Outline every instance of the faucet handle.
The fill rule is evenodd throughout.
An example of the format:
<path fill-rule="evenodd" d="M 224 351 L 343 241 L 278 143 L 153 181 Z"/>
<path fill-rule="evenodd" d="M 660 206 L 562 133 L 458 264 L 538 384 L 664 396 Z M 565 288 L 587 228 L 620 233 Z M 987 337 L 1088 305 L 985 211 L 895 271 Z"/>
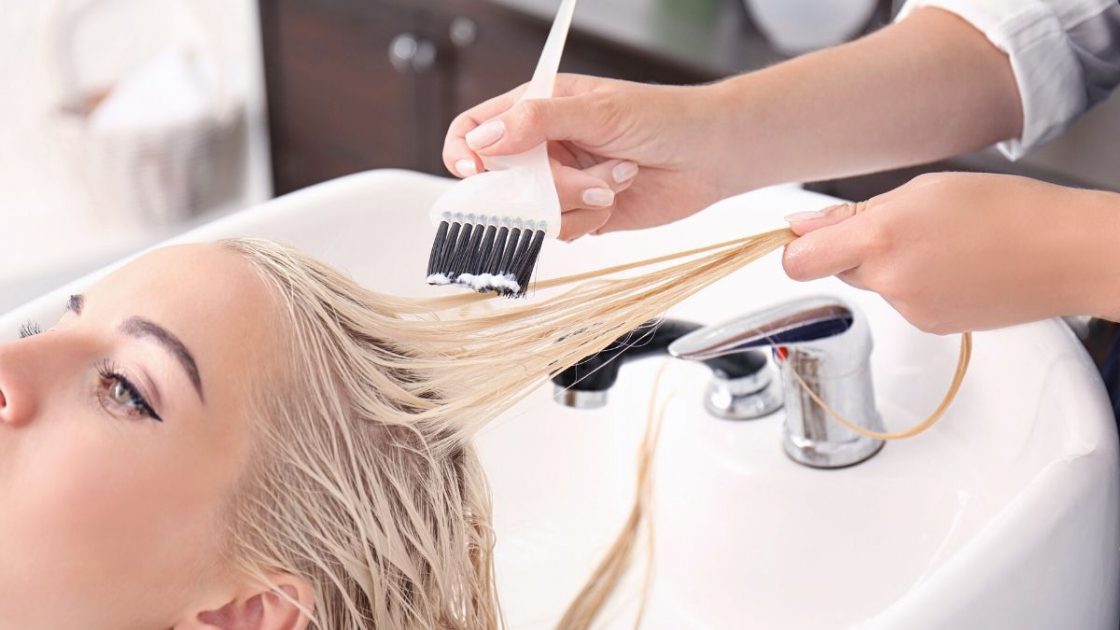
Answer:
<path fill-rule="evenodd" d="M 871 338 L 864 319 L 855 307 L 840 299 L 824 296 L 812 296 L 784 302 L 750 314 L 731 319 L 699 330 L 678 339 L 669 348 L 670 354 L 679 358 L 694 360 L 703 360 L 734 354 L 761 347 L 773 347 L 783 360 L 791 353 L 828 354 L 830 359 L 822 366 L 833 374 L 845 374 L 865 361 L 871 350 Z"/>

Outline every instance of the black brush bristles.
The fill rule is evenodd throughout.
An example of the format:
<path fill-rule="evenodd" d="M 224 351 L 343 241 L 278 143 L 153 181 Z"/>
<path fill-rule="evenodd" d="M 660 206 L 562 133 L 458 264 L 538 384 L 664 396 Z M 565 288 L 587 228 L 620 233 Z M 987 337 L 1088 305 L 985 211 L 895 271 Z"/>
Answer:
<path fill-rule="evenodd" d="M 497 231 L 497 226 L 492 225 L 488 225 L 477 248 L 472 249 L 471 256 L 467 266 L 470 270 L 477 274 L 485 272 L 486 266 L 486 262 L 489 257 Z"/>
<path fill-rule="evenodd" d="M 482 226 L 476 226 L 472 223 L 465 223 L 460 232 L 451 263 L 449 276 L 458 280 L 459 276 L 463 273 L 467 271 L 467 262 L 470 257 L 470 244 L 475 243 L 474 237 L 475 233 L 481 234 L 482 230 Z"/>
<path fill-rule="evenodd" d="M 521 229 L 513 227 L 510 231 L 497 268 L 492 275 L 498 275 L 509 270 L 514 254 L 520 240 L 521 233 Z"/>
<path fill-rule="evenodd" d="M 509 234 L 509 227 L 503 226 L 499 228 L 490 250 L 487 256 L 483 268 L 483 273 L 493 275 L 497 273 L 502 256 L 505 249 Z"/>
<path fill-rule="evenodd" d="M 444 253 L 445 246 L 450 225 L 448 221 L 442 221 L 439 226 L 435 238 L 429 259 L 428 268 L 428 278 L 430 284 L 436 272 L 435 270 L 442 267 L 442 256 Z"/>
<path fill-rule="evenodd" d="M 504 221 L 496 217 L 458 216 L 440 222 L 428 262 L 428 284 L 458 284 L 482 292 L 494 292 L 511 297 L 525 296 L 532 278 L 545 236 L 544 225 L 532 222 L 526 227 L 519 221 Z"/>
<path fill-rule="evenodd" d="M 543 242 L 546 233 L 540 229 L 532 232 L 525 231 L 521 242 L 529 241 L 528 247 L 520 256 L 516 257 L 512 265 L 513 273 L 520 287 L 527 287 L 532 278 Z"/>
<path fill-rule="evenodd" d="M 454 278 L 449 276 L 450 264 L 461 225 L 457 222 L 442 221 L 439 227 L 430 255 L 427 282 L 433 285 L 445 285 L 453 282 Z"/>
<path fill-rule="evenodd" d="M 516 287 L 524 287 L 525 285 L 520 282 L 521 276 L 519 273 L 520 269 L 527 260 L 527 253 L 530 247 L 531 241 L 531 231 L 526 229 L 521 231 L 519 240 L 508 265 L 505 269 L 507 269 Z"/>

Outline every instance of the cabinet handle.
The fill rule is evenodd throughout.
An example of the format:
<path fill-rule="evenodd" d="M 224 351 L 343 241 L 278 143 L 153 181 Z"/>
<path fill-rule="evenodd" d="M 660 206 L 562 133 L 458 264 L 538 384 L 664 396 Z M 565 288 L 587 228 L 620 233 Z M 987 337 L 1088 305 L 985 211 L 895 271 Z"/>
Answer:
<path fill-rule="evenodd" d="M 458 48 L 467 48 L 477 41 L 478 33 L 478 28 L 475 21 L 466 17 L 457 17 L 450 23 L 449 35 L 451 42 Z"/>
<path fill-rule="evenodd" d="M 390 61 L 394 68 L 401 73 L 406 73 L 412 70 L 412 65 L 417 53 L 419 46 L 419 42 L 415 36 L 409 33 L 403 33 L 398 35 L 391 41 L 388 52 Z"/>
<path fill-rule="evenodd" d="M 428 40 L 420 40 L 415 57 L 413 61 L 413 69 L 418 73 L 422 73 L 434 67 L 436 63 L 438 50 L 435 44 Z"/>
<path fill-rule="evenodd" d="M 433 67 L 437 60 L 437 48 L 431 41 L 420 39 L 410 33 L 404 33 L 394 37 L 389 46 L 389 55 L 390 61 L 394 68 L 402 74 L 412 72 L 421 73 Z"/>

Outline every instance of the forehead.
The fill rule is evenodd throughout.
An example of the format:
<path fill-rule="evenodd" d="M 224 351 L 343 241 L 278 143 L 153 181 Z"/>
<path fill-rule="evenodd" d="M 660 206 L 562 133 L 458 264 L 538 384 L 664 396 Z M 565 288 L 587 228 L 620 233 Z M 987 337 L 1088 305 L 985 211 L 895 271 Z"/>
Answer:
<path fill-rule="evenodd" d="M 263 285 L 253 272 L 249 262 L 237 252 L 216 244 L 191 244 L 160 248 L 144 254 L 108 276 L 94 287 L 94 291 L 109 291 L 142 288 L 146 290 L 166 291 L 172 299 L 202 296 L 235 300 L 244 293 L 256 294 L 243 296 L 250 300 L 265 296 Z"/>
<path fill-rule="evenodd" d="M 82 317 L 120 319 L 135 316 L 144 317 L 166 328 L 181 340 L 194 355 L 205 380 L 247 373 L 250 366 L 259 365 L 262 357 L 269 356 L 275 346 L 274 333 L 278 320 L 272 296 L 247 259 L 233 250 L 214 244 L 194 244 L 162 248 L 146 254 L 106 277 L 87 293 Z"/>

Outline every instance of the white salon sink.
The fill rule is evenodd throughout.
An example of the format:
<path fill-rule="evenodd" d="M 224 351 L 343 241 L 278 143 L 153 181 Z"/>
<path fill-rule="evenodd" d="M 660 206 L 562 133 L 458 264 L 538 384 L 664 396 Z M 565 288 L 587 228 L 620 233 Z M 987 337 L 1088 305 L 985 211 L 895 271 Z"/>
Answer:
<path fill-rule="evenodd" d="M 781 413 L 745 424 L 718 420 L 704 412 L 701 400 L 707 369 L 678 361 L 670 366 L 663 388 L 671 398 L 656 468 L 654 582 L 642 629 L 831 629 L 852 627 L 902 630 L 1115 629 L 1120 621 L 1120 474 L 1115 424 L 1094 368 L 1070 331 L 1057 320 L 976 334 L 972 365 L 958 398 L 940 424 L 917 438 L 888 445 L 871 461 L 843 470 L 815 470 L 796 465 L 781 452 Z M 616 533 L 632 497 L 635 453 L 658 360 L 626 365 L 605 409 L 580 411 L 559 407 L 545 387 L 487 429 L 478 440 L 494 491 L 499 588 L 510 629 L 550 629 Z M 380 171 L 348 177 L 293 194 L 195 231 L 184 238 L 204 241 L 236 233 L 270 237 L 294 243 L 349 271 L 370 287 L 401 294 L 431 294 L 421 281 L 433 232 L 425 210 L 449 181 L 400 171 Z M 819 293 L 846 298 L 866 313 L 875 344 L 872 366 L 878 405 L 889 429 L 900 428 L 922 419 L 943 397 L 956 362 L 958 338 L 929 336 L 913 329 L 880 299 L 832 280 L 797 285 L 784 276 L 777 253 L 722 281 L 679 307 L 670 315 L 709 324 L 799 296 Z M 581 240 L 576 244 L 548 243 L 539 266 L 541 278 L 646 257 L 779 227 L 784 213 L 823 207 L 829 198 L 784 186 L 737 197 L 674 226 Z M 49 320 L 60 312 L 65 296 L 89 280 L 79 281 L 0 319 L 0 331 L 9 336 L 29 316 Z M 631 628 L 642 574 L 639 566 L 609 608 L 602 627 Z"/>

